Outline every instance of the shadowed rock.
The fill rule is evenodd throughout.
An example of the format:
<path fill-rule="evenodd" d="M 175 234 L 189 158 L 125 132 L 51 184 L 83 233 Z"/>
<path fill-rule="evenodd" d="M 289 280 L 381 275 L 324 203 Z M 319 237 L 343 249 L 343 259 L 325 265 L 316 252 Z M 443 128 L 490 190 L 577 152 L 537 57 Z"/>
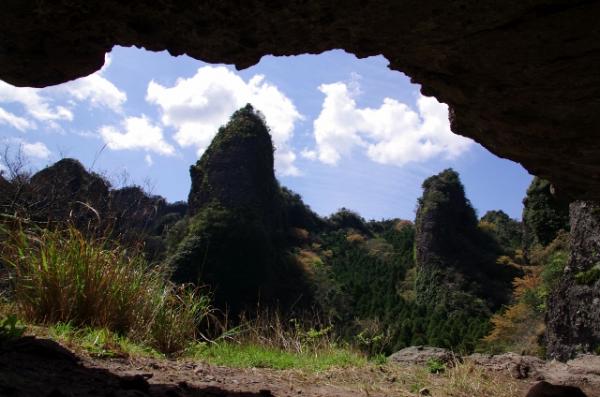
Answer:
<path fill-rule="evenodd" d="M 570 204 L 571 240 L 571 250 L 569 260 L 558 284 L 551 294 L 549 300 L 546 318 L 547 332 L 547 349 L 550 357 L 565 360 L 573 357 L 578 353 L 597 353 L 600 346 L 600 206 L 596 203 L 579 201 Z"/>
<path fill-rule="evenodd" d="M 587 397 L 580 388 L 572 386 L 554 385 L 544 381 L 538 383 L 531 388 L 526 395 L 526 397 Z"/>

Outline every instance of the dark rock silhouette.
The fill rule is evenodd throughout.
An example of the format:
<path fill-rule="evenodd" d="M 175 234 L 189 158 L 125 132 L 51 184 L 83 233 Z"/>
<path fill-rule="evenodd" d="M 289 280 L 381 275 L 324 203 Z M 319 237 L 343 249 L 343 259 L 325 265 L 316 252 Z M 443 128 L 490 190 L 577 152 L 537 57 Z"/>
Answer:
<path fill-rule="evenodd" d="M 108 182 L 98 175 L 87 171 L 79 161 L 73 159 L 65 158 L 34 174 L 29 181 L 28 188 L 30 194 L 27 213 L 31 215 L 38 221 L 57 221 L 71 219 L 80 227 L 84 227 L 86 223 L 94 220 L 98 221 L 101 214 L 106 214 L 108 207 L 108 200 L 110 186 Z"/>
<path fill-rule="evenodd" d="M 189 169 L 192 183 L 188 201 L 190 215 L 195 215 L 204 207 L 215 202 L 227 208 L 252 208 L 261 212 L 260 217 L 269 224 L 279 222 L 277 211 L 281 206 L 278 201 L 279 188 L 274 171 L 273 146 L 268 129 L 261 115 L 255 112 L 250 104 L 234 113 L 227 125 L 221 128 L 199 161 Z"/>
<path fill-rule="evenodd" d="M 166 249 L 162 236 L 166 229 L 184 216 L 187 211 L 187 203 L 168 203 L 162 196 L 150 195 L 137 186 L 112 189 L 110 183 L 103 177 L 86 169 L 78 160 L 65 158 L 43 169 L 29 177 L 25 174 L 16 176 L 9 181 L 0 175 L 0 212 L 11 215 L 15 214 L 42 225 L 64 224 L 69 221 L 84 232 L 105 234 L 108 230 L 113 237 L 127 243 L 145 243 L 145 247 L 151 259 L 160 257 Z"/>
<path fill-rule="evenodd" d="M 169 260 L 174 281 L 197 283 L 210 286 L 214 293 L 214 301 L 217 306 L 235 315 L 258 304 L 284 307 L 308 298 L 303 273 L 288 256 L 286 236 L 288 213 L 284 204 L 291 201 L 284 198 L 275 176 L 273 165 L 273 146 L 268 128 L 262 116 L 249 104 L 233 114 L 228 124 L 221 128 L 200 160 L 190 168 L 192 184 L 189 196 L 189 225 Z"/>
<path fill-rule="evenodd" d="M 525 397 L 588 397 L 580 388 L 573 386 L 553 385 L 545 381 L 541 381 L 532 387 L 528 392 Z"/>

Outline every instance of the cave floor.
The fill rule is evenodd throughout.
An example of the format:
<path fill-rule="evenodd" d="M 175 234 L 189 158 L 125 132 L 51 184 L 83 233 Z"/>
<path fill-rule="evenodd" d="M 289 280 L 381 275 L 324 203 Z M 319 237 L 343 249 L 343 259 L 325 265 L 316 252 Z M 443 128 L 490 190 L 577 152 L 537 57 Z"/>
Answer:
<path fill-rule="evenodd" d="M 177 360 L 146 358 L 95 358 L 80 353 L 76 354 L 55 342 L 47 339 L 25 338 L 20 341 L 0 349 L 0 396 L 13 397 L 60 397 L 83 396 L 130 397 L 165 396 L 169 397 L 212 396 L 264 397 L 273 396 L 417 396 L 421 390 L 423 395 L 468 397 L 488 396 L 490 389 L 477 391 L 477 385 L 473 386 L 472 392 L 463 391 L 458 393 L 445 388 L 443 377 L 423 373 L 427 371 L 388 365 L 381 366 L 373 365 L 362 368 L 337 369 L 314 373 L 291 370 L 277 370 L 262 368 L 239 369 L 215 366 L 189 360 Z M 502 396 L 523 396 L 534 380 L 530 379 L 519 381 L 510 378 L 508 374 L 489 374 L 500 386 L 505 385 Z M 588 390 L 590 397 L 600 396 Z M 452 382 L 461 381 L 453 378 Z"/>

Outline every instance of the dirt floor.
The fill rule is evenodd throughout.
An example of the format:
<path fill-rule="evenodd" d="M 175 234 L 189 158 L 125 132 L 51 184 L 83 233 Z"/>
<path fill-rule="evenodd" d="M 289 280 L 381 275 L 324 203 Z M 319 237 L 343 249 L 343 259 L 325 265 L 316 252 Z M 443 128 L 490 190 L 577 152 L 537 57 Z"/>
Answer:
<path fill-rule="evenodd" d="M 113 397 L 141 397 L 156 396 L 177 397 L 200 396 L 264 397 L 273 396 L 332 396 L 336 397 L 363 396 L 417 396 L 419 392 L 411 382 L 417 382 L 408 369 L 385 366 L 372 366 L 358 369 L 332 370 L 317 374 L 308 374 L 297 371 L 282 371 L 266 369 L 236 369 L 212 366 L 199 362 L 179 360 L 161 360 L 145 358 L 127 359 L 98 359 L 76 355 L 54 341 L 32 338 L 23 339 L 0 350 L 0 396 L 13 397 L 31 396 L 40 397 L 100 396 Z M 518 381 L 509 378 L 509 374 L 490 374 L 502 384 L 502 376 L 514 389 L 510 395 L 523 396 L 535 379 Z M 422 395 L 436 395 L 435 388 L 420 390 Z"/>

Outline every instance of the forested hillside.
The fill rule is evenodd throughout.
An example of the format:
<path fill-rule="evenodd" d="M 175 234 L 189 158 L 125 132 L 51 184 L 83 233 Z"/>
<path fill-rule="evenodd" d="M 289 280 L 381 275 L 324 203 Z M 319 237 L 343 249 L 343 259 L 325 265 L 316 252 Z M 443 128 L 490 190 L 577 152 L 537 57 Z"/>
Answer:
<path fill-rule="evenodd" d="M 389 354 L 408 345 L 429 345 L 450 348 L 460 352 L 515 350 L 543 355 L 543 319 L 549 294 L 567 260 L 568 205 L 554 200 L 548 183 L 535 177 L 524 198 L 523 224 L 500 211 L 489 211 L 479 219 L 467 197 L 457 172 L 450 168 L 424 180 L 415 220 L 396 219 L 369 221 L 345 207 L 325 218 L 315 214 L 299 195 L 278 183 L 273 168 L 273 144 L 263 116 L 248 105 L 233 114 L 228 124 L 222 127 L 199 161 L 190 167 L 191 189 L 187 203 L 168 204 L 164 198 L 147 194 L 139 187 L 114 188 L 101 176 L 87 171 L 78 161 L 66 158 L 33 175 L 16 172 L 0 180 L 0 202 L 5 219 L 24 219 L 49 230 L 68 223 L 89 238 L 102 235 L 106 244 L 142 252 L 153 267 L 165 269 L 173 283 L 201 287 L 218 310 L 214 316 L 230 324 L 265 313 L 280 313 L 290 325 L 309 318 L 314 332 L 334 333 L 343 342 L 359 347 L 372 355 Z M 537 326 L 528 327 L 533 319 Z"/>

